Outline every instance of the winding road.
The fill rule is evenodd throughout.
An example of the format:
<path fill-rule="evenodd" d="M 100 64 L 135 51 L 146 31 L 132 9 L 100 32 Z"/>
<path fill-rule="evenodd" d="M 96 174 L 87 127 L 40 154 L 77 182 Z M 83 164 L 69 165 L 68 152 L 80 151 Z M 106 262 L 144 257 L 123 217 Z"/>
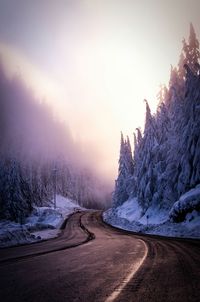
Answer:
<path fill-rule="evenodd" d="M 144 236 L 116 229 L 105 224 L 101 218 L 101 211 L 94 212 L 88 211 L 72 215 L 64 226 L 61 236 L 55 239 L 34 244 L 2 249 L 0 251 L 0 301 L 4 302 L 11 301 L 27 302 L 31 301 L 68 302 L 74 301 L 85 302 L 121 302 L 125 301 L 142 302 L 180 302 L 190 301 L 195 302 L 200 301 L 200 240 L 186 240 L 165 238 L 156 236 Z"/>

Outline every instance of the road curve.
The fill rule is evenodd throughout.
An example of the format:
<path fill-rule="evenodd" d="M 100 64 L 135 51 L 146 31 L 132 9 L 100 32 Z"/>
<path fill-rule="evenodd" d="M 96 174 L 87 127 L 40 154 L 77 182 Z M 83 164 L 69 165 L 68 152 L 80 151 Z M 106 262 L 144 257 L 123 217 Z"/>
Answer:
<path fill-rule="evenodd" d="M 169 239 L 153 236 L 137 236 L 125 231 L 121 231 L 111 227 L 102 222 L 101 212 L 89 212 L 77 213 L 70 217 L 62 235 L 56 239 L 25 246 L 4 249 L 0 250 L 0 301 L 29 301 L 52 301 L 108 302 L 114 301 L 155 302 L 169 301 L 180 302 L 189 301 L 193 302 L 200 301 L 200 240 L 185 240 Z"/>

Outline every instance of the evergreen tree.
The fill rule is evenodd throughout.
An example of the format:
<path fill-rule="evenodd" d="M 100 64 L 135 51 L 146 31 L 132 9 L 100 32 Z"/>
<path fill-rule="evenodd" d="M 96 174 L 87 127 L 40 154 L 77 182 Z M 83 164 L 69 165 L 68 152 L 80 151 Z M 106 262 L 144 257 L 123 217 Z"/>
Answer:
<path fill-rule="evenodd" d="M 185 53 L 185 64 L 188 65 L 188 66 L 194 74 L 197 74 L 198 70 L 198 63 L 200 58 L 199 43 L 198 39 L 196 38 L 196 34 L 193 26 L 191 22 L 190 27 L 190 32 L 188 44 L 184 41 L 184 44 L 183 49 Z"/>
<path fill-rule="evenodd" d="M 114 194 L 117 204 L 119 194 L 115 194 L 120 188 L 122 193 L 126 193 L 130 197 L 136 197 L 143 210 L 143 215 L 150 205 L 151 206 L 169 210 L 175 202 L 183 194 L 200 183 L 200 121 L 199 117 L 200 111 L 200 88 L 199 43 L 196 37 L 194 29 L 191 23 L 190 30 L 189 42 L 183 41 L 183 48 L 179 62 L 178 67 L 171 67 L 171 71 L 169 83 L 169 88 L 161 87 L 158 95 L 159 103 L 156 114 L 153 116 L 146 100 L 146 116 L 143 136 L 139 128 L 134 135 L 133 171 L 131 178 L 132 191 L 127 192 L 126 182 L 121 175 L 125 175 L 123 168 L 123 157 L 122 155 L 126 145 L 126 141 L 121 140 L 120 166 L 119 173 Z M 127 197 L 120 200 L 119 204 L 127 199 Z"/>
<path fill-rule="evenodd" d="M 133 174 L 133 167 L 132 154 L 130 142 L 128 137 L 127 136 L 127 140 L 124 140 L 123 134 L 121 132 L 121 136 L 120 153 L 119 162 L 118 177 L 115 184 L 115 190 L 113 196 L 113 206 L 116 207 L 120 205 L 124 202 L 129 198 L 130 192 L 131 178 Z"/>
<path fill-rule="evenodd" d="M 8 159 L 6 162 L 6 170 L 7 168 L 6 174 L 4 179 L 4 183 L 5 185 L 3 189 L 3 195 L 5 199 L 4 201 L 5 213 L 5 217 L 8 219 L 16 221 L 21 223 L 23 222 L 25 217 L 29 211 L 29 209 L 25 200 L 24 200 L 21 188 L 21 183 L 22 181 L 20 173 L 20 166 L 18 162 L 14 159 Z"/>
<path fill-rule="evenodd" d="M 140 164 L 141 164 L 139 169 L 136 170 L 140 172 L 137 174 L 138 187 L 138 196 L 139 202 L 145 212 L 151 202 L 154 193 L 155 185 L 155 176 L 154 174 L 155 160 L 157 141 L 155 127 L 155 120 L 151 113 L 151 111 L 148 103 L 145 99 L 146 105 L 146 112 L 145 125 L 144 134 L 142 142 L 142 147 L 140 150 L 140 159 L 141 157 Z"/>

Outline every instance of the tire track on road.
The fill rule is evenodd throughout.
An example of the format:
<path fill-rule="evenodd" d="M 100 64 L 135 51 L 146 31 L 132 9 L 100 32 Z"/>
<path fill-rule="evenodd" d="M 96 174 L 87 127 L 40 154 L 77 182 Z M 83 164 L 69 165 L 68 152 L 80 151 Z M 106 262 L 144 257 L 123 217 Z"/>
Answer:
<path fill-rule="evenodd" d="M 85 227 L 85 226 L 82 222 L 82 217 L 86 214 L 81 214 L 78 221 L 79 228 L 83 230 L 83 232 L 87 235 L 85 239 L 81 241 L 69 244 L 56 248 L 50 249 L 46 251 L 43 251 L 21 256 L 9 258 L 1 260 L 0 261 L 0 265 L 8 264 L 9 263 L 16 262 L 24 260 L 35 257 L 41 256 L 43 255 L 61 251 L 72 248 L 74 248 L 87 243 L 90 241 L 95 239 L 95 234 L 89 231 L 89 229 Z M 63 223 L 61 227 L 63 231 L 66 226 L 68 218 Z M 34 243 L 34 245 L 37 245 L 37 243 Z M 59 239 L 63 234 L 58 238 Z M 56 238 L 57 239 L 52 239 L 54 240 L 58 239 Z M 49 242 L 51 240 L 50 238 Z M 71 217 L 73 216 L 72 214 Z M 47 241 L 49 240 L 44 240 Z M 40 243 L 42 242 L 37 242 Z"/>

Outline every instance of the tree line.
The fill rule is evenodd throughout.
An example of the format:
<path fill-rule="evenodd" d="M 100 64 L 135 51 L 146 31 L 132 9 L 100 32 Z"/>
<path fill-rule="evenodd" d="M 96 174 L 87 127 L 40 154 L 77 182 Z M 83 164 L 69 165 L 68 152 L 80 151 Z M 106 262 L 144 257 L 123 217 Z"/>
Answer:
<path fill-rule="evenodd" d="M 37 99 L 34 94 L 24 83 L 23 78 L 19 74 L 14 76 L 10 79 L 6 77 L 2 64 L 0 64 L 0 219 L 8 219 L 17 221 L 22 223 L 26 217 L 32 210 L 34 206 L 39 206 L 50 205 L 52 200 L 55 188 L 55 172 L 56 174 L 56 193 L 74 199 L 80 206 L 95 208 L 102 208 L 105 204 L 109 190 L 86 158 L 85 154 L 81 150 L 80 143 L 73 140 L 69 127 L 57 119 L 47 102 L 43 101 Z"/>
<path fill-rule="evenodd" d="M 200 68 L 199 61 L 200 57 L 199 44 L 193 25 L 191 24 L 188 42 L 184 39 L 179 62 L 177 67 L 171 67 L 171 73 L 168 87 L 162 86 L 158 94 L 159 101 L 156 113 L 152 114 L 148 103 L 145 99 L 146 105 L 146 114 L 144 130 L 143 133 L 139 127 L 134 134 L 134 150 L 132 154 L 129 138 L 124 138 L 121 134 L 121 139 L 118 176 L 115 185 L 115 189 L 113 195 L 113 206 L 116 207 L 122 204 L 129 198 L 137 197 L 138 201 L 142 208 L 144 214 L 150 206 L 157 207 L 161 209 L 169 210 L 181 195 L 200 184 L 200 80 Z M 181 221 L 184 217 L 178 217 Z"/>

